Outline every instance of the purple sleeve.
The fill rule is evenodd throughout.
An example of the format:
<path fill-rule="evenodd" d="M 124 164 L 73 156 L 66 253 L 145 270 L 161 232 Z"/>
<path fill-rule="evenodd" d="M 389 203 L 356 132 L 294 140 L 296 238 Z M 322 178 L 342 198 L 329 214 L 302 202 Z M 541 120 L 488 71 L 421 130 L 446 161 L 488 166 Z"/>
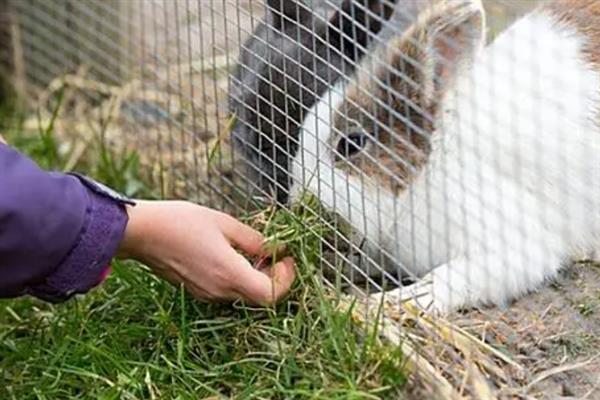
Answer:
<path fill-rule="evenodd" d="M 9 147 L 0 143 L 0 297 L 12 297 L 28 294 L 50 301 L 62 301 L 77 293 L 86 292 L 100 282 L 122 238 L 127 221 L 127 215 L 123 205 L 89 189 L 76 177 L 68 175 L 43 171 L 27 158 Z"/>

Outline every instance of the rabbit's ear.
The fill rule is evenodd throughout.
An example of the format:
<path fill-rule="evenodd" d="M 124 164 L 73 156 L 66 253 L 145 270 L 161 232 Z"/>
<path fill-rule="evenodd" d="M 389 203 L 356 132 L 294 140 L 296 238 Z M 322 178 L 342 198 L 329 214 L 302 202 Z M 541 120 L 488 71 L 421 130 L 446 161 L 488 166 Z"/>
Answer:
<path fill-rule="evenodd" d="M 280 29 L 289 23 L 294 24 L 304 24 L 312 19 L 312 13 L 303 0 L 268 0 L 268 6 L 272 16 L 273 25 L 276 29 Z"/>
<path fill-rule="evenodd" d="M 442 98 L 450 86 L 463 69 L 470 67 L 475 56 L 483 46 L 485 42 L 485 13 L 480 0 L 441 0 L 430 7 L 417 21 L 407 36 L 399 39 L 397 43 L 404 54 L 415 56 L 414 61 L 421 65 L 423 69 L 421 76 L 425 99 L 431 101 Z"/>
<path fill-rule="evenodd" d="M 470 65 L 474 57 L 484 44 L 485 36 L 485 14 L 480 0 L 432 0 L 422 11 L 411 27 L 404 31 L 394 34 L 377 48 L 372 56 L 362 64 L 362 86 L 369 86 L 374 77 L 380 82 L 385 82 L 397 93 L 406 93 L 408 85 L 411 91 L 418 89 L 421 105 L 428 107 L 442 98 L 463 68 Z"/>

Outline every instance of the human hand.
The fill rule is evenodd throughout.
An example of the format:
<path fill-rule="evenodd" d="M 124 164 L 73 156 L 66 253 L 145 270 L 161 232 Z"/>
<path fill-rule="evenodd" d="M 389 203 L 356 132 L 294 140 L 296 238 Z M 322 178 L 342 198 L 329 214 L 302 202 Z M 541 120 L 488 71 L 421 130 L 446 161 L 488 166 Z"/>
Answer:
<path fill-rule="evenodd" d="M 214 210 L 183 201 L 139 201 L 135 207 L 128 207 L 129 220 L 119 252 L 118 258 L 134 258 L 148 265 L 157 274 L 176 284 L 182 284 L 195 297 L 202 300 L 223 301 L 242 299 L 253 304 L 267 305 L 275 302 L 287 293 L 295 278 L 294 262 L 292 258 L 288 257 L 276 263 L 273 267 L 263 271 L 255 269 L 246 258 L 233 249 L 232 245 L 251 256 L 265 257 L 270 254 L 263 249 L 264 239 L 260 233 L 230 216 Z"/>

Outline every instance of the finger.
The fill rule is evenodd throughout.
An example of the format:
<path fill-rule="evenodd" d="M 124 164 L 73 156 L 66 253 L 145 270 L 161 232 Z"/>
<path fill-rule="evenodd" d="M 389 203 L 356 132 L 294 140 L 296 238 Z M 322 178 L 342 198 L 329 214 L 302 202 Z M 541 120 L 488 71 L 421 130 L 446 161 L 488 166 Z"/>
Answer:
<path fill-rule="evenodd" d="M 277 302 L 288 293 L 296 278 L 295 262 L 292 257 L 286 257 L 275 264 L 270 270 L 268 276 L 270 279 L 274 288 L 272 302 Z"/>
<path fill-rule="evenodd" d="M 0 143 L 7 144 L 7 143 L 1 134 L 0 135 Z"/>
<path fill-rule="evenodd" d="M 270 305 L 279 300 L 286 295 L 294 281 L 295 277 L 295 265 L 294 261 L 291 257 L 287 257 L 276 263 L 267 274 L 251 267 L 249 263 L 244 259 L 245 263 L 240 263 L 238 273 L 237 286 L 233 289 L 239 292 L 244 299 L 253 304 Z"/>
<path fill-rule="evenodd" d="M 185 287 L 188 292 L 197 300 L 203 303 L 224 303 L 234 301 L 239 299 L 240 295 L 233 291 L 226 291 L 216 294 L 210 292 L 196 285 L 192 284 L 186 284 Z"/>
<path fill-rule="evenodd" d="M 219 219 L 219 224 L 223 233 L 230 243 L 231 243 L 236 247 L 251 255 L 260 255 L 264 253 L 263 246 L 265 242 L 264 236 L 259 232 L 249 226 L 226 214 L 220 214 Z"/>

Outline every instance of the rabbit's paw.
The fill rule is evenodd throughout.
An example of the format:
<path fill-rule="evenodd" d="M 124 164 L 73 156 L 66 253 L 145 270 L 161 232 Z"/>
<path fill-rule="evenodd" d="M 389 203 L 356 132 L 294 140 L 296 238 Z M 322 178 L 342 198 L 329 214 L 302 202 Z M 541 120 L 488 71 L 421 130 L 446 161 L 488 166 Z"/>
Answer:
<path fill-rule="evenodd" d="M 392 306 L 398 306 L 404 303 L 411 304 L 419 309 L 433 313 L 443 312 L 443 308 L 441 304 L 437 304 L 434 296 L 433 295 L 433 280 L 431 275 L 426 275 L 425 277 L 410 285 L 397 288 L 386 292 L 371 296 L 371 299 L 380 301 L 382 296 L 384 297 L 385 302 Z"/>
<path fill-rule="evenodd" d="M 453 285 L 449 285 L 447 280 L 449 268 L 448 263 L 436 268 L 413 284 L 395 289 L 379 295 L 378 299 L 385 295 L 386 304 L 395 305 L 399 305 L 403 303 L 408 303 L 413 305 L 420 309 L 436 315 L 445 315 L 467 303 L 469 299 L 467 287 L 466 283 L 463 278 L 462 274 L 454 275 L 452 281 Z"/>
<path fill-rule="evenodd" d="M 398 289 L 400 293 L 400 302 L 405 302 L 415 306 L 421 310 L 437 312 L 435 301 L 433 294 L 433 281 L 431 275 L 427 275 L 411 285 L 409 285 Z"/>

